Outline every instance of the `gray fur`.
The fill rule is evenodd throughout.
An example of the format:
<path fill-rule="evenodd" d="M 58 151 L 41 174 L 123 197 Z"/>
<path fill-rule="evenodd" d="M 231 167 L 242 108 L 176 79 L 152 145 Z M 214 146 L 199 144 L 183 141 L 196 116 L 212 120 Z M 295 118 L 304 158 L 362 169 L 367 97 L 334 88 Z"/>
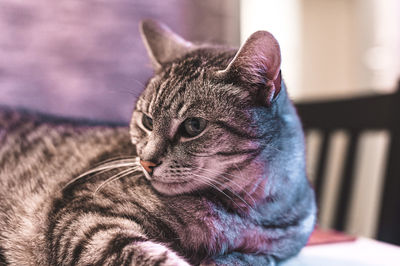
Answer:
<path fill-rule="evenodd" d="M 272 35 L 260 32 L 252 36 L 239 52 L 230 48 L 190 44 L 162 25 L 152 21 L 142 23 L 142 33 L 156 72 L 139 98 L 132 116 L 130 128 L 56 119 L 9 110 L 0 110 L 0 260 L 12 265 L 186 265 L 190 264 L 215 265 L 269 265 L 297 254 L 305 244 L 314 226 L 316 211 L 313 192 L 308 183 L 305 172 L 303 135 L 298 117 L 288 97 L 282 81 L 279 94 L 275 94 L 280 61 L 279 47 L 262 49 L 260 45 L 276 42 Z M 201 117 L 208 121 L 205 130 L 193 139 L 182 135 L 182 123 L 189 117 Z M 138 159 L 159 162 L 152 176 L 141 170 Z M 143 114 L 153 118 L 153 131 L 149 130 L 141 123 Z M 174 53 L 183 43 L 191 48 L 182 53 Z M 153 40 L 168 39 L 166 48 Z M 272 65 L 267 58 L 275 58 Z"/>

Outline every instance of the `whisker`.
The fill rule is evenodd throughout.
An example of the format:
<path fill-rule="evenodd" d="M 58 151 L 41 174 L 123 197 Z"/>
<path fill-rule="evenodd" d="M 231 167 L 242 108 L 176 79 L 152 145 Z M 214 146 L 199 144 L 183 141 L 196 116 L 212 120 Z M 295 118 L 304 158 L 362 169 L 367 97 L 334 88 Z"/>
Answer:
<path fill-rule="evenodd" d="M 136 83 L 144 88 L 147 86 L 142 82 L 140 80 L 136 79 L 133 78 L 132 81 L 136 82 Z"/>
<path fill-rule="evenodd" d="M 121 178 L 131 174 L 139 170 L 136 168 L 131 168 L 129 169 L 128 169 L 121 171 L 118 173 L 112 176 L 100 184 L 93 193 L 93 196 L 95 196 L 97 192 L 101 190 L 102 188 L 108 184 Z M 136 174 L 135 176 L 137 176 Z M 138 174 L 139 176 L 139 173 Z"/>
<path fill-rule="evenodd" d="M 131 174 L 135 172 L 137 170 L 128 169 L 123 171 L 122 171 L 115 175 L 109 178 L 103 182 L 97 187 L 93 193 L 94 198 L 98 192 L 102 190 L 102 188 L 103 188 L 108 184 L 119 179 Z M 139 175 L 135 175 L 135 177 L 137 176 Z"/>
<path fill-rule="evenodd" d="M 270 148 L 276 151 L 282 153 L 283 152 L 285 152 L 272 145 L 266 144 L 266 147 Z"/>
<path fill-rule="evenodd" d="M 228 187 L 224 187 L 235 196 L 239 198 L 249 209 L 253 210 L 253 207 L 245 200 L 238 194 Z M 219 185 L 222 186 L 224 186 L 224 184 L 216 180 L 214 180 L 206 176 L 202 176 L 197 174 L 192 174 L 198 177 L 204 178 L 210 182 L 214 182 Z M 228 197 L 233 202 L 239 207 L 239 205 L 229 196 L 220 189 L 218 187 L 218 190 Z"/>
<path fill-rule="evenodd" d="M 254 206 L 256 203 L 253 197 L 247 192 L 245 188 L 244 188 L 234 181 L 233 180 L 226 177 L 222 175 L 217 176 L 220 177 L 226 180 L 231 183 L 231 184 L 235 186 L 246 194 L 252 202 Z M 233 193 L 243 201 L 244 201 L 250 206 L 251 206 L 250 203 L 249 203 L 242 198 L 237 192 L 235 192 L 231 189 L 229 190 Z M 228 183 L 227 186 L 229 185 Z"/>
<path fill-rule="evenodd" d="M 248 191 L 244 188 L 242 188 L 242 192 L 243 190 L 247 196 L 251 199 L 255 207 L 256 203 L 254 199 Z M 243 180 L 243 174 L 242 172 L 236 163 L 232 163 L 239 172 L 241 180 L 242 178 Z M 232 180 L 233 183 L 236 184 L 237 187 L 241 187 L 236 182 Z M 223 177 L 225 178 L 224 175 Z"/>
<path fill-rule="evenodd" d="M 142 97 L 141 96 L 138 100 L 138 101 L 142 101 L 148 104 L 151 103 L 149 101 Z"/>
<path fill-rule="evenodd" d="M 218 176 L 216 177 L 220 177 L 236 186 L 239 190 L 244 192 L 252 201 L 255 206 L 256 204 L 256 203 L 253 197 L 241 186 L 236 182 L 230 178 L 229 178 L 224 175 L 228 175 L 232 177 L 236 177 L 235 175 L 226 173 L 227 174 L 220 173 L 222 172 L 214 171 L 204 168 L 197 168 L 195 169 L 202 170 Z M 236 193 L 231 190 L 231 192 L 236 194 L 238 193 Z M 242 176 L 241 174 L 241 178 L 243 178 Z M 240 171 L 239 168 L 238 170 Z"/>
<path fill-rule="evenodd" d="M 96 163 L 96 166 L 98 166 L 102 165 L 106 163 L 119 161 L 122 160 L 129 160 L 133 161 L 137 160 L 137 156 L 121 156 L 123 155 L 119 156 L 111 157 L 98 163 Z"/>
<path fill-rule="evenodd" d="M 203 183 L 208 185 L 212 187 L 221 193 L 234 203 L 240 210 L 244 211 L 242 207 L 237 204 L 232 198 L 233 197 L 231 197 L 220 189 L 214 184 L 210 181 L 206 179 L 207 180 L 200 179 L 199 181 L 203 182 Z M 205 178 L 205 176 L 198 175 L 196 174 L 192 174 L 194 175 L 201 178 Z"/>
<path fill-rule="evenodd" d="M 119 160 L 115 160 L 110 162 L 104 163 L 85 172 L 66 183 L 61 190 L 62 191 L 63 190 L 80 179 L 91 174 L 97 173 L 96 174 L 96 175 L 114 169 L 124 167 L 136 166 L 138 165 L 137 161 L 132 161 L 131 159 L 127 160 L 125 159 L 121 159 Z"/>

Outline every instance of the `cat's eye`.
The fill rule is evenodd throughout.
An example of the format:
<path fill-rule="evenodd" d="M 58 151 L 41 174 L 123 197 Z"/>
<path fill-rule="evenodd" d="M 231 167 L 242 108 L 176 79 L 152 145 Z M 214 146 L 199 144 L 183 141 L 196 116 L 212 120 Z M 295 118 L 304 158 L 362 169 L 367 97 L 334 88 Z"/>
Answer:
<path fill-rule="evenodd" d="M 151 131 L 153 130 L 153 122 L 152 118 L 151 118 L 148 116 L 144 114 L 142 116 L 142 123 L 145 128 Z"/>
<path fill-rule="evenodd" d="M 181 132 L 182 136 L 189 138 L 195 137 L 196 136 L 200 134 L 205 128 L 207 124 L 207 121 L 201 118 L 195 117 L 191 118 L 189 118 L 185 120 L 181 126 Z"/>

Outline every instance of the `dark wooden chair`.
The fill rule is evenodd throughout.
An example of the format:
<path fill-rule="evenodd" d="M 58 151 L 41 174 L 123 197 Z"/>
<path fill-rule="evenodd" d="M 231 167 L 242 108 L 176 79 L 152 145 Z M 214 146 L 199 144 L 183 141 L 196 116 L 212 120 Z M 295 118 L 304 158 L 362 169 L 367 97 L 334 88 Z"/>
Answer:
<path fill-rule="evenodd" d="M 327 156 L 329 148 L 329 141 L 334 131 L 344 130 L 349 133 L 349 143 L 347 147 L 345 161 L 339 186 L 338 202 L 334 211 L 334 229 L 343 231 L 349 210 L 352 189 L 354 182 L 355 160 L 357 147 L 361 133 L 367 130 L 388 130 L 390 137 L 389 146 L 385 168 L 383 186 L 377 232 L 377 239 L 395 244 L 400 245 L 400 81 L 395 93 L 384 95 L 368 96 L 342 100 L 336 100 L 320 102 L 303 102 L 295 104 L 302 120 L 305 131 L 316 129 L 322 134 L 322 140 L 319 150 L 319 156 L 315 172 L 315 179 L 314 184 L 318 202 L 321 198 L 321 189 L 325 181 L 324 170 L 327 166 Z"/>

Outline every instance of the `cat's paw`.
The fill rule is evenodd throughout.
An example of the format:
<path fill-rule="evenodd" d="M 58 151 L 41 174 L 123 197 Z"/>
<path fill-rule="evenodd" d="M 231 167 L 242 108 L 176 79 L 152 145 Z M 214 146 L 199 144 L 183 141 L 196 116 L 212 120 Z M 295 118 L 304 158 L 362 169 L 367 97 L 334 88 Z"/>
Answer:
<path fill-rule="evenodd" d="M 190 266 L 190 264 L 186 262 L 183 258 L 178 255 L 173 251 L 165 246 L 164 245 L 152 242 L 144 242 L 140 244 L 140 250 L 145 251 L 145 256 L 139 256 L 138 255 L 137 261 L 134 261 L 132 265 L 144 265 L 148 266 L 152 265 L 167 266 Z M 140 261 L 140 257 L 144 260 Z"/>

